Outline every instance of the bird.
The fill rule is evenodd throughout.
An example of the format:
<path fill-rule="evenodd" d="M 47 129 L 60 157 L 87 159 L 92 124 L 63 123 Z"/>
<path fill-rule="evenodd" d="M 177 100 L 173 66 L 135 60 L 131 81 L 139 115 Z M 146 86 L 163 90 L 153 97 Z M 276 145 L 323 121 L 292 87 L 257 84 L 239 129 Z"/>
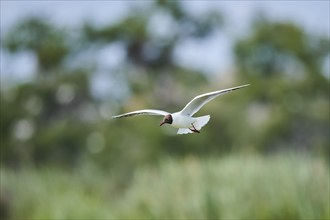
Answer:
<path fill-rule="evenodd" d="M 180 111 L 174 113 L 170 113 L 162 110 L 148 109 L 138 110 L 118 115 L 112 116 L 113 119 L 133 116 L 144 115 L 158 115 L 163 116 L 163 120 L 161 121 L 160 126 L 167 124 L 171 125 L 173 127 L 178 128 L 177 134 L 200 133 L 201 128 L 207 124 L 210 119 L 210 115 L 207 115 L 199 117 L 192 117 L 195 113 L 199 111 L 203 106 L 215 98 L 223 94 L 239 89 L 249 86 L 251 84 L 243 85 L 221 90 L 219 90 L 202 94 L 195 97 Z"/>

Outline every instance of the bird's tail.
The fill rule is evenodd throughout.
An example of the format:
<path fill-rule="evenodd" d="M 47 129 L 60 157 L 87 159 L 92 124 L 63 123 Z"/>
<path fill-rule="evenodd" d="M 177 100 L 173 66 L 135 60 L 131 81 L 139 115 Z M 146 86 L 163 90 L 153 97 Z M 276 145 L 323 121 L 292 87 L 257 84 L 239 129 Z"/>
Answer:
<path fill-rule="evenodd" d="M 210 119 L 210 115 L 205 115 L 207 116 L 203 116 L 196 118 L 197 120 L 198 121 L 194 123 L 194 127 L 198 130 L 199 130 L 204 126 L 207 124 Z"/>
<path fill-rule="evenodd" d="M 198 120 L 193 124 L 195 128 L 195 129 L 199 131 L 201 128 L 207 124 L 210 118 L 210 116 L 208 115 L 204 116 L 203 116 L 196 118 Z M 193 133 L 193 131 L 188 128 L 180 128 L 177 133 L 178 134 L 184 134 Z"/>
<path fill-rule="evenodd" d="M 180 128 L 179 130 L 178 128 L 177 134 L 185 134 L 192 133 L 194 132 L 187 128 Z"/>

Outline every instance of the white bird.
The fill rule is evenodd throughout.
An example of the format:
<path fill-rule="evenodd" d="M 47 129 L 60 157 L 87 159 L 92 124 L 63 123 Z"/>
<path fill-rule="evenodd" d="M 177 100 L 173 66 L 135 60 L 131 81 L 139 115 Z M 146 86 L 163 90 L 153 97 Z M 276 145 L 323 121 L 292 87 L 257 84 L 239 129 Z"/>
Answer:
<path fill-rule="evenodd" d="M 210 118 L 210 115 L 203 116 L 199 117 L 192 117 L 195 113 L 201 109 L 201 107 L 218 96 L 227 93 L 250 85 L 249 84 L 243 85 L 235 87 L 222 90 L 215 91 L 199 95 L 192 99 L 181 111 L 173 113 L 169 113 L 165 111 L 152 109 L 147 109 L 139 110 L 119 115 L 114 116 L 111 118 L 119 118 L 140 115 L 160 115 L 165 116 L 159 126 L 161 126 L 165 124 L 169 124 L 174 127 L 179 129 L 177 134 L 181 134 L 194 133 L 194 132 L 199 133 L 202 127 L 207 124 Z"/>

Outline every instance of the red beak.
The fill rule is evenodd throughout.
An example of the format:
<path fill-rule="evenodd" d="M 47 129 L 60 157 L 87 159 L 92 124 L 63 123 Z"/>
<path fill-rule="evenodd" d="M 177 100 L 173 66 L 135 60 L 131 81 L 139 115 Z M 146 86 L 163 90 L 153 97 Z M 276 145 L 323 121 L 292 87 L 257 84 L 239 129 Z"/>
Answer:
<path fill-rule="evenodd" d="M 165 121 L 162 121 L 160 124 L 160 126 L 164 125 L 165 123 Z"/>

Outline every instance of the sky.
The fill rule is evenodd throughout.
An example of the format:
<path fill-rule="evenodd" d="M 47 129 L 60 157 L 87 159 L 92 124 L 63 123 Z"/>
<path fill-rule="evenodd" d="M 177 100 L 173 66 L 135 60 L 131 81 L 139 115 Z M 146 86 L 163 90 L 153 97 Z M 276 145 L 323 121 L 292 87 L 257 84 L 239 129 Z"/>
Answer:
<path fill-rule="evenodd" d="M 188 66 L 204 72 L 208 74 L 219 74 L 233 69 L 232 45 L 235 39 L 245 36 L 249 33 L 250 24 L 256 15 L 261 12 L 269 18 L 273 20 L 282 21 L 290 21 L 299 25 L 309 32 L 326 35 L 330 38 L 330 0 L 314 1 L 221 1 L 194 0 L 196 1 L 183 1 L 185 8 L 189 13 L 198 14 L 206 13 L 211 10 L 216 10 L 223 14 L 225 19 L 225 26 L 223 30 L 214 34 L 207 42 L 188 41 L 182 44 L 177 50 L 175 54 L 176 60 L 184 66 Z M 117 21 L 124 17 L 129 12 L 132 5 L 142 7 L 152 3 L 152 1 L 67 1 L 27 1 L 1 0 L 0 10 L 1 38 L 18 20 L 30 15 L 47 15 L 52 21 L 61 26 L 73 28 L 78 26 L 87 20 L 96 24 L 104 24 Z M 35 62 L 30 53 L 23 54 L 18 57 L 11 56 L 1 51 L 1 85 L 7 80 L 15 81 L 23 81 L 29 79 L 35 70 Z M 205 59 L 200 59 L 200 53 L 205 54 Z"/>

